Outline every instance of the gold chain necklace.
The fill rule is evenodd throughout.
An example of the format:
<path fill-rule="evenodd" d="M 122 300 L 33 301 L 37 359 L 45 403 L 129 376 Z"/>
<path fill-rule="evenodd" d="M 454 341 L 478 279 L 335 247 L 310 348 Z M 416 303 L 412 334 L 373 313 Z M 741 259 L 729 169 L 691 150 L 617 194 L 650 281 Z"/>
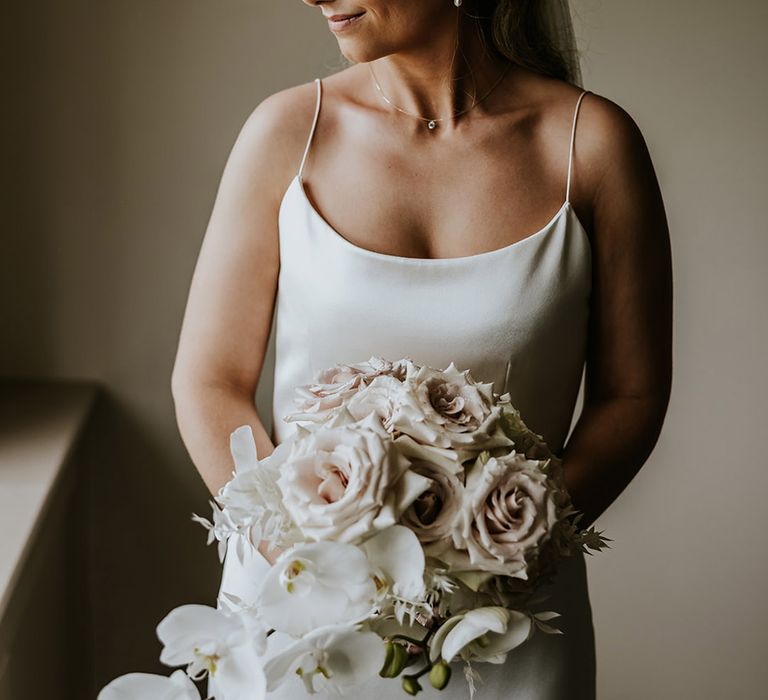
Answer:
<path fill-rule="evenodd" d="M 401 108 L 390 101 L 384 93 L 373 71 L 372 65 L 368 62 L 368 66 L 377 89 L 385 101 L 395 109 L 405 114 L 427 122 L 427 126 L 430 130 L 434 130 L 438 122 L 444 120 L 449 117 L 437 118 L 428 118 L 413 113 Z M 507 73 L 513 63 L 510 62 L 499 77 L 485 94 L 480 99 L 475 99 L 471 106 L 452 115 L 454 117 L 458 116 L 469 111 L 490 94 L 498 85 Z"/>

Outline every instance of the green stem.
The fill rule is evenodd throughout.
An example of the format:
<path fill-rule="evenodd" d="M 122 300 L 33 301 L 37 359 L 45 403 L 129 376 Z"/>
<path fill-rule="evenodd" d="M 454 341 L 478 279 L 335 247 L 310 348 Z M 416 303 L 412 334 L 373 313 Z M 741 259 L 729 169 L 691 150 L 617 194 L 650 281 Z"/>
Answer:
<path fill-rule="evenodd" d="M 428 639 L 428 635 L 422 640 L 418 640 L 408 636 L 400 634 L 395 634 L 390 637 L 390 639 L 394 640 L 396 639 L 403 640 L 418 646 L 423 646 L 424 642 Z"/>
<path fill-rule="evenodd" d="M 428 663 L 428 665 L 423 668 L 419 671 L 413 674 L 408 674 L 408 677 L 415 679 L 417 679 L 430 671 L 433 665 L 432 663 Z"/>
<path fill-rule="evenodd" d="M 428 631 L 425 637 L 424 638 L 424 643 L 426 646 L 426 644 L 435 632 L 437 628 L 437 624 L 433 622 L 430 626 Z"/>

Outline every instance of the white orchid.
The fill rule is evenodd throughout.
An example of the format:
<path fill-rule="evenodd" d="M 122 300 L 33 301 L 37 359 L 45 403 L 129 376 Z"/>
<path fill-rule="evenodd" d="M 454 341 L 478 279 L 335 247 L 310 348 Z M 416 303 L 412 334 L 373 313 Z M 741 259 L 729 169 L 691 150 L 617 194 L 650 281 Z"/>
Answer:
<path fill-rule="evenodd" d="M 200 700 L 200 694 L 196 686 L 183 671 L 177 670 L 169 677 L 144 673 L 129 673 L 114 679 L 99 692 L 96 700 Z"/>
<path fill-rule="evenodd" d="M 210 689 L 215 700 L 264 700 L 266 693 L 266 678 L 263 668 L 264 659 L 257 654 L 254 645 L 247 644 L 232 648 L 229 652 L 219 663 L 216 673 L 211 676 Z"/>
<path fill-rule="evenodd" d="M 101 690 L 97 700 L 201 700 L 196 684 L 207 677 L 210 700 L 264 700 L 289 678 L 291 697 L 317 693 L 342 694 L 380 675 L 394 679 L 423 649 L 430 663 L 421 671 L 403 677 L 403 689 L 412 695 L 421 690 L 417 679 L 427 672 L 431 687 L 442 690 L 450 681 L 452 661 L 463 660 L 471 699 L 478 676 L 473 662 L 504 663 L 509 652 L 529 640 L 536 629 L 548 634 L 563 634 L 549 622 L 560 615 L 556 611 L 530 612 L 537 599 L 527 599 L 523 610 L 517 594 L 539 586 L 567 553 L 606 547 L 602 533 L 578 528 L 578 514 L 564 486 L 561 461 L 550 452 L 542 437 L 526 427 L 509 394 L 498 395 L 452 362 L 444 371 L 416 363 L 409 357 L 393 362 L 373 355 L 367 362 L 336 365 L 318 373 L 312 383 L 297 388 L 297 411 L 282 417 L 296 427 L 267 457 L 259 459 L 251 426 L 243 424 L 230 434 L 233 475 L 211 501 L 212 521 L 193 515 L 208 531 L 208 543 L 218 542 L 219 559 L 234 555 L 245 569 L 248 593 L 221 590 L 216 607 L 186 604 L 173 610 L 157 626 L 163 664 L 183 667 L 168 677 L 142 673 L 121 675 Z M 258 576 L 247 570 L 248 558 L 264 540 L 283 551 L 273 566 Z"/>
<path fill-rule="evenodd" d="M 262 621 L 276 630 L 298 637 L 316 628 L 334 623 L 352 622 L 364 618 L 372 612 L 377 593 L 371 565 L 361 548 L 347 543 L 328 541 L 297 545 L 283 552 L 264 577 L 256 602 Z"/>
<path fill-rule="evenodd" d="M 186 665 L 188 675 L 196 680 L 208 674 L 213 678 L 220 689 L 221 700 L 254 700 L 263 694 L 265 687 L 265 677 L 259 655 L 266 649 L 266 630 L 254 624 L 253 620 L 234 613 L 204 605 L 190 604 L 173 609 L 157 626 L 157 636 L 164 645 L 160 658 L 161 662 L 170 666 Z"/>
<path fill-rule="evenodd" d="M 380 604 L 388 598 L 398 622 L 402 622 L 406 613 L 413 619 L 418 611 L 426 612 L 427 606 L 425 601 L 426 589 L 424 580 L 425 566 L 424 552 L 416 534 L 408 528 L 400 525 L 395 525 L 366 540 L 361 546 L 365 552 L 371 565 Z"/>
<path fill-rule="evenodd" d="M 358 625 L 333 625 L 315 629 L 270 659 L 265 666 L 268 692 L 272 690 L 294 675 L 298 675 L 302 680 L 308 694 L 326 690 L 337 693 L 343 693 L 355 686 L 377 675 L 385 660 L 385 645 L 376 633 L 360 629 Z"/>
<path fill-rule="evenodd" d="M 497 606 L 477 608 L 450 618 L 437 630 L 430 644 L 430 658 L 433 662 L 441 657 L 449 663 L 459 654 L 466 660 L 476 660 L 492 663 L 503 663 L 509 651 L 528 640 L 533 630 L 530 616 L 519 611 Z"/>
<path fill-rule="evenodd" d="M 424 577 L 425 557 L 421 544 L 413 531 L 401 525 L 395 525 L 366 540 L 361 546 L 367 556 L 379 579 L 394 596 L 414 599 L 422 597 L 425 593 Z"/>

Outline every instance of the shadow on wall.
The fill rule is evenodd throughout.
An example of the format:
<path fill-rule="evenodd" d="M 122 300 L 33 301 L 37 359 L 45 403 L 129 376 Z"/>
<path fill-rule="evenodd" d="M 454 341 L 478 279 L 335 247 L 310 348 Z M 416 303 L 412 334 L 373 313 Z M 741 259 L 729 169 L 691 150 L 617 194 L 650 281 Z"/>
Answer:
<path fill-rule="evenodd" d="M 266 94 L 326 72 L 339 52 L 318 15 L 299 3 L 234 3 L 226 7 L 201 0 L 179 3 L 138 1 L 45 3 L 34 1 L 9 5 L 6 24 L 14 28 L 0 48 L 8 66 L 7 102 L 0 137 L 10 167 L 3 169 L 5 225 L 0 244 L 0 375 L 19 378 L 79 378 L 99 381 L 105 388 L 83 444 L 88 453 L 87 510 L 88 606 L 93 655 L 89 697 L 115 676 L 134 671 L 169 673 L 158 661 L 157 623 L 174 607 L 188 602 L 214 603 L 221 571 L 214 546 L 206 547 L 206 531 L 189 519 L 192 512 L 209 515 L 208 493 L 184 449 L 173 419 L 170 374 L 190 278 L 225 159 L 247 114 Z M 268 427 L 273 355 L 269 355 L 256 401 Z"/>
<path fill-rule="evenodd" d="M 129 672 L 152 672 L 167 675 L 171 670 L 158 662 L 161 648 L 154 628 L 169 611 L 179 605 L 192 602 L 215 605 L 220 571 L 215 545 L 206 546 L 206 530 L 189 518 L 193 512 L 208 516 L 207 491 L 194 479 L 180 479 L 171 467 L 174 457 L 148 439 L 150 433 L 113 393 L 106 389 L 99 401 L 83 441 L 88 468 L 88 542 L 91 637 L 93 652 L 92 696 L 117 675 Z M 173 571 L 168 571 L 170 561 L 174 562 Z"/>

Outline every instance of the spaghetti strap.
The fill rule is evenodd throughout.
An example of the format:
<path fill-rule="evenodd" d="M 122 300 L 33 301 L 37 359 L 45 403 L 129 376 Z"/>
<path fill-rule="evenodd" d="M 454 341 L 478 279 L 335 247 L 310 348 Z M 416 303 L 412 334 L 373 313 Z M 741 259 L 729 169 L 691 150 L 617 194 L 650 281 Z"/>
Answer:
<path fill-rule="evenodd" d="M 585 94 L 587 94 L 588 90 L 584 90 L 579 97 L 575 107 L 572 126 L 569 151 L 569 156 L 567 180 L 566 191 L 566 196 L 565 200 L 567 204 L 570 200 L 570 187 L 572 167 L 575 133 L 577 118 L 580 105 Z"/>
<path fill-rule="evenodd" d="M 312 125 L 306 144 L 301 163 L 297 174 L 300 182 L 302 181 L 302 174 L 315 130 L 320 109 L 321 97 L 321 78 L 315 78 L 315 82 L 317 87 L 317 96 L 314 117 Z"/>

